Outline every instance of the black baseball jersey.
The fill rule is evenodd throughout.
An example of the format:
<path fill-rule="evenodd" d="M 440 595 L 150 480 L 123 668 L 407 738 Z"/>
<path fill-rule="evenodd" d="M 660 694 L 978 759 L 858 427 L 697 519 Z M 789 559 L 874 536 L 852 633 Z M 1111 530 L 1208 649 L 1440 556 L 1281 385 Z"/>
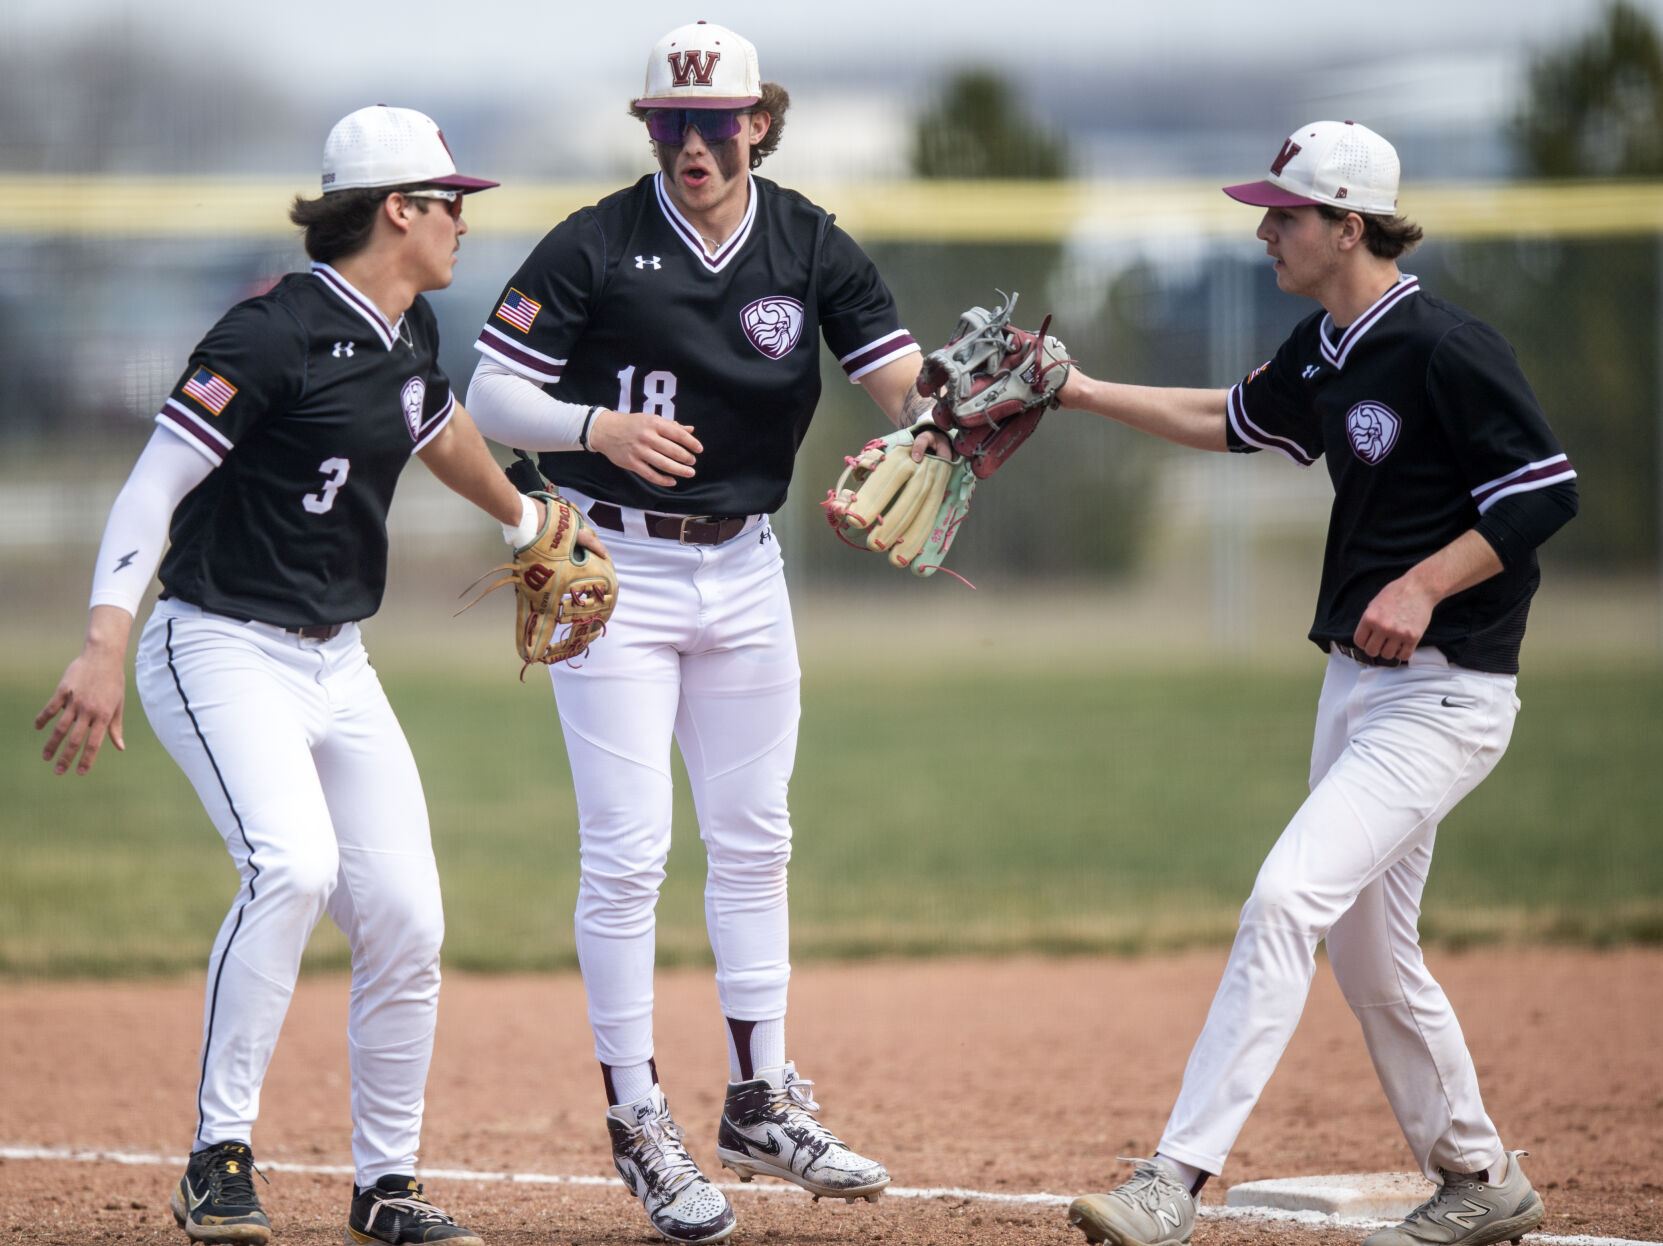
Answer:
<path fill-rule="evenodd" d="M 218 613 L 291 628 L 361 620 L 378 609 L 386 581 L 386 518 L 398 477 L 411 455 L 438 434 L 455 408 L 449 382 L 437 363 L 438 337 L 434 313 L 421 296 L 395 325 L 329 265 L 314 264 L 310 273 L 288 274 L 268 293 L 234 306 L 203 338 L 156 421 L 187 440 L 216 466 L 173 512 L 168 552 L 158 573 L 166 594 Z"/>
<path fill-rule="evenodd" d="M 1228 393 L 1228 442 L 1233 451 L 1277 450 L 1304 467 L 1324 455 L 1335 491 L 1316 614 L 1309 638 L 1326 650 L 1330 641 L 1351 643 L 1365 608 L 1385 585 L 1468 531 L 1497 501 L 1568 484 L 1575 476 L 1508 344 L 1494 329 L 1451 305 L 1422 293 L 1414 277 L 1405 277 L 1343 332 L 1321 311 L 1303 320 L 1273 356 Z M 1438 604 L 1421 643 L 1439 647 L 1452 662 L 1476 669 L 1516 673 L 1526 613 L 1540 578 L 1533 548 L 1498 574 Z"/>
<path fill-rule="evenodd" d="M 817 338 L 822 335 L 852 381 L 917 347 L 900 325 L 893 299 L 871 261 L 825 212 L 795 192 L 753 175 L 746 216 L 716 254 L 708 253 L 655 174 L 567 218 L 544 238 L 510 281 L 475 346 L 563 401 L 658 414 L 692 427 L 703 446 L 695 478 L 662 489 L 590 452 L 544 453 L 539 464 L 549 480 L 619 504 L 679 514 L 740 515 L 775 511 L 784 501 L 797 449 L 805 435 L 821 392 Z"/>

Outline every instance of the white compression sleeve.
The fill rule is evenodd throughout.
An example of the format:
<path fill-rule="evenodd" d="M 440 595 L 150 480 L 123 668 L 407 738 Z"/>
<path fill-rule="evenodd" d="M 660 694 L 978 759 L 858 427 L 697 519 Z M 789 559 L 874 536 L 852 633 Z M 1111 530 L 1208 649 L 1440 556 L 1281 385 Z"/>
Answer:
<path fill-rule="evenodd" d="M 213 469 L 213 464 L 181 437 L 165 428 L 156 428 L 112 506 L 95 565 L 89 606 L 114 605 L 136 616 L 140 602 L 161 560 L 172 515 L 179 504 Z"/>
<path fill-rule="evenodd" d="M 581 437 L 590 407 L 553 398 L 535 383 L 489 357 L 481 357 L 470 383 L 465 405 L 483 434 L 500 444 L 531 451 L 570 451 L 583 449 Z"/>

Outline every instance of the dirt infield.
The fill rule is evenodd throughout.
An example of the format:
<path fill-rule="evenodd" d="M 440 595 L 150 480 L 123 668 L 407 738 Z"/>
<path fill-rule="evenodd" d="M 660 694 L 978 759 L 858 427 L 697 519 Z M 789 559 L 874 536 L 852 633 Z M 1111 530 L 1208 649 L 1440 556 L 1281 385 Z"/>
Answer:
<path fill-rule="evenodd" d="M 976 1194 L 1074 1194 L 1107 1187 L 1127 1171 L 1114 1157 L 1151 1151 L 1224 958 L 1219 951 L 1139 960 L 945 961 L 800 967 L 794 980 L 789 1046 L 806 1075 L 815 1077 L 826 1123 L 889 1164 L 898 1187 L 937 1192 L 867 1204 L 815 1203 L 777 1183 L 759 1182 L 734 1194 L 741 1241 L 787 1246 L 1080 1245 L 1058 1205 L 999 1201 Z M 1648 1240 L 1663 1237 L 1663 1065 L 1653 1033 L 1663 995 L 1663 951 L 1488 950 L 1432 957 L 1466 1027 L 1491 1108 L 1509 1145 L 1532 1151 L 1526 1166 L 1548 1205 L 1543 1234 Z M 0 986 L 0 1175 L 0 1235 L 5 1241 L 72 1246 L 93 1242 L 185 1241 L 165 1209 L 176 1166 L 63 1158 L 75 1150 L 181 1157 L 190 1131 L 200 1009 L 198 983 Z M 609 1177 L 601 1094 L 576 977 L 452 977 L 445 982 L 423 1160 L 432 1170 Z M 1370 1070 L 1360 1037 L 1324 965 L 1299 1032 L 1232 1157 L 1228 1172 L 1206 1188 L 1203 1206 L 1222 1204 L 1228 1184 L 1265 1177 L 1409 1168 L 1407 1152 Z M 347 988 L 341 978 L 306 978 L 298 991 L 266 1088 L 256 1150 L 262 1163 L 311 1169 L 349 1163 L 344 1028 Z M 429 1193 L 495 1245 L 652 1241 L 639 1210 L 617 1184 L 490 1181 L 452 1174 L 429 1178 Z M 659 975 L 659 1071 L 697 1159 L 714 1174 L 714 1123 L 726 1074 L 725 1044 L 708 970 Z M 340 1241 L 349 1176 L 283 1168 L 261 1190 L 281 1244 L 320 1246 Z M 1205 1218 L 1196 1229 L 1197 1246 L 1336 1243 L 1359 1240 L 1362 1230 Z"/>

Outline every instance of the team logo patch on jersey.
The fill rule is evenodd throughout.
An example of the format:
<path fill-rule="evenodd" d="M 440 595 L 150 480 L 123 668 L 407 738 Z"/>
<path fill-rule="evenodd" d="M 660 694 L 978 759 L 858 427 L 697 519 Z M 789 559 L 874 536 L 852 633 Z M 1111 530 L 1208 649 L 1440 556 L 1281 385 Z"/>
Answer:
<path fill-rule="evenodd" d="M 748 339 L 759 351 L 769 358 L 777 360 L 789 353 L 798 343 L 804 323 L 804 304 L 786 296 L 769 296 L 750 303 L 741 313 L 742 325 Z"/>
<path fill-rule="evenodd" d="M 418 439 L 423 420 L 426 387 L 423 379 L 418 376 L 407 380 L 401 390 L 401 403 L 404 419 L 413 440 Z"/>
<path fill-rule="evenodd" d="M 511 287 L 495 314 L 522 331 L 529 333 L 536 316 L 541 309 L 541 304 L 529 298 Z"/>
<path fill-rule="evenodd" d="M 213 415 L 218 416 L 238 390 L 216 373 L 204 367 L 198 367 L 183 385 L 182 393 L 196 401 Z"/>
<path fill-rule="evenodd" d="M 1356 457 L 1371 465 L 1380 463 L 1394 448 L 1402 426 L 1401 417 L 1383 404 L 1373 401 L 1364 401 L 1353 406 L 1346 414 L 1346 431 Z"/>

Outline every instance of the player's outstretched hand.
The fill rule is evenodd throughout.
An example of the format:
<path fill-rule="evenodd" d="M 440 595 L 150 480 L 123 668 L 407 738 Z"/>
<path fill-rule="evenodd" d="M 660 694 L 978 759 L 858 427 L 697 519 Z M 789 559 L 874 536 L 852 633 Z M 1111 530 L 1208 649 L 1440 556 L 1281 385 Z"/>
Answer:
<path fill-rule="evenodd" d="M 604 410 L 596 413 L 589 432 L 588 444 L 618 466 L 660 486 L 673 486 L 678 478 L 693 478 L 696 458 L 703 448 L 690 427 L 651 413 Z"/>
<path fill-rule="evenodd" d="M 43 760 L 53 763 L 55 774 L 65 774 L 73 763 L 80 776 L 89 773 L 107 734 L 118 750 L 125 750 L 122 721 L 125 693 L 125 633 L 119 648 L 89 640 L 81 654 L 70 663 L 53 695 L 34 720 L 36 730 L 44 729 L 54 718 L 58 718 L 43 748 Z"/>

